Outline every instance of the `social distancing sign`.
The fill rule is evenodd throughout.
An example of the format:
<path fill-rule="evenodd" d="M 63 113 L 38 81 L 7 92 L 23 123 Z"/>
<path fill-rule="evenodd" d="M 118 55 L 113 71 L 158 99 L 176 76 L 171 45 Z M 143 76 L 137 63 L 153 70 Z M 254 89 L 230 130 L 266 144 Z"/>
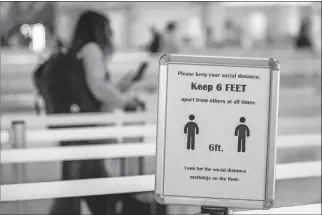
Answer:
<path fill-rule="evenodd" d="M 195 56 L 165 55 L 160 60 L 157 149 L 156 194 L 160 202 L 167 204 L 184 204 L 238 208 L 268 208 L 272 206 L 274 198 L 275 164 L 275 146 L 279 73 L 279 65 L 274 59 L 223 58 Z"/>

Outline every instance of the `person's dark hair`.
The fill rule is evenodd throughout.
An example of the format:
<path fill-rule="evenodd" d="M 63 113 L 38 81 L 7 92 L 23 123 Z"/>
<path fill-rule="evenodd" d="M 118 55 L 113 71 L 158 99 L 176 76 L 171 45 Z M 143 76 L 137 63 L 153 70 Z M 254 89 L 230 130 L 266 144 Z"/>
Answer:
<path fill-rule="evenodd" d="M 77 52 L 85 45 L 90 42 L 94 42 L 94 43 L 98 44 L 104 53 L 108 50 L 111 51 L 112 47 L 111 35 L 112 33 L 110 28 L 110 24 L 108 18 L 103 15 L 93 11 L 84 11 L 81 15 L 77 22 L 71 46 L 71 50 Z"/>
<path fill-rule="evenodd" d="M 169 22 L 168 22 L 166 26 L 166 30 L 167 32 L 171 32 L 175 31 L 177 27 L 177 23 L 173 21 Z"/>

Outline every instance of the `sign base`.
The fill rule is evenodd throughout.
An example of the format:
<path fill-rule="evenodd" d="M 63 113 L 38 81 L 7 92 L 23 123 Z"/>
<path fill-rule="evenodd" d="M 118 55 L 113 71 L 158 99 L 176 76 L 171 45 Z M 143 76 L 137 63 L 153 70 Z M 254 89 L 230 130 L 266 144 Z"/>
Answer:
<path fill-rule="evenodd" d="M 227 207 L 215 207 L 205 206 L 201 206 L 201 214 L 216 215 L 227 215 L 232 214 L 232 210 L 231 212 Z"/>

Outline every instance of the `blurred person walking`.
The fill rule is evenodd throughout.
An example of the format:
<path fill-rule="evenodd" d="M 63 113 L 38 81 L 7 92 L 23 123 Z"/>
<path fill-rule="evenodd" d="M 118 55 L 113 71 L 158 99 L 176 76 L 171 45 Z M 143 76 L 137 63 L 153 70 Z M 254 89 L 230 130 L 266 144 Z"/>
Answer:
<path fill-rule="evenodd" d="M 302 20 L 297 38 L 296 39 L 295 45 L 297 49 L 307 49 L 309 50 L 313 48 L 311 38 L 312 40 L 311 33 L 311 23 L 309 19 L 307 18 L 306 18 Z"/>
<path fill-rule="evenodd" d="M 149 45 L 147 46 L 147 50 L 151 55 L 155 55 L 157 53 L 169 53 L 169 54 L 173 53 L 177 53 L 179 50 L 177 36 L 177 31 L 178 27 L 176 22 L 173 21 L 169 21 L 166 25 L 163 33 L 159 32 L 154 26 L 150 28 L 152 36 L 152 39 Z"/>
<path fill-rule="evenodd" d="M 155 64 L 155 60 L 160 58 L 162 54 L 174 54 L 179 52 L 177 36 L 177 23 L 172 21 L 167 23 L 164 32 L 159 32 L 155 27 L 151 27 L 150 30 L 151 30 L 152 38 L 150 42 L 146 47 L 146 49 L 149 53 L 151 58 L 149 60 L 145 60 L 141 62 L 139 68 L 143 68 L 142 73 L 151 65 Z"/>
<path fill-rule="evenodd" d="M 147 47 L 148 52 L 152 54 L 157 53 L 159 52 L 160 48 L 161 39 L 161 35 L 159 31 L 154 27 L 151 27 L 150 29 L 152 37 L 152 39 L 150 43 Z"/>
<path fill-rule="evenodd" d="M 296 49 L 305 53 L 309 53 L 313 56 L 317 54 L 319 57 L 318 51 L 316 38 L 314 36 L 314 30 L 312 21 L 309 16 L 302 19 L 302 20 L 299 31 L 297 38 L 296 36 L 295 45 Z M 304 72 L 304 77 L 311 81 L 311 83 L 317 94 L 321 94 L 321 82 L 316 80 L 320 80 L 321 75 L 320 70 L 317 74 L 314 70 L 312 66 L 313 66 L 311 61 L 308 61 L 304 62 L 306 65 L 306 69 Z"/>
<path fill-rule="evenodd" d="M 178 26 L 177 22 L 173 21 L 169 21 L 166 25 L 165 30 L 162 35 L 161 38 L 161 44 L 159 52 L 164 53 L 168 53 L 172 54 L 180 52 L 179 51 L 179 43 L 177 38 Z"/>
<path fill-rule="evenodd" d="M 135 99 L 133 95 L 128 91 L 132 83 L 133 74 L 129 74 L 123 77 L 118 84 L 114 85 L 110 82 L 109 72 L 105 69 L 105 59 L 112 54 L 113 50 L 112 41 L 112 32 L 108 18 L 96 12 L 88 11 L 81 15 L 76 26 L 72 43 L 68 50 L 64 52 L 59 51 L 51 56 L 36 73 L 34 77 L 37 87 L 46 102 L 47 114 L 96 112 L 103 111 L 111 111 L 116 108 L 123 108 L 134 103 Z M 50 214 L 81 214 L 80 207 L 81 198 L 85 200 L 93 215 L 102 214 L 115 214 L 116 210 L 116 204 L 119 199 L 120 195 L 102 195 L 98 196 L 74 197 L 59 199 L 55 199 Z M 104 160 L 86 160 L 82 161 L 64 161 L 62 165 L 62 180 L 85 179 L 107 177 L 111 176 L 105 169 Z M 106 140 L 102 141 L 84 141 L 60 142 L 61 146 L 100 144 L 111 142 L 115 143 L 115 140 Z M 81 127 L 88 127 L 97 125 L 83 125 Z M 53 128 L 63 128 L 59 126 L 49 128 Z"/>

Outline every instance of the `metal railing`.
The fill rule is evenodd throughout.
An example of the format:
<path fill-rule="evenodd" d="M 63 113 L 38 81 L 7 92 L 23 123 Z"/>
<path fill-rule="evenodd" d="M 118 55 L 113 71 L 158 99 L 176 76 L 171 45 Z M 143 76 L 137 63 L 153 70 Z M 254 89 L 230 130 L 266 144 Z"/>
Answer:
<path fill-rule="evenodd" d="M 10 143 L 11 149 L 3 149 L 1 152 L 1 164 L 13 164 L 16 169 L 15 184 L 1 185 L 1 201 L 18 201 L 38 199 L 58 198 L 83 196 L 121 193 L 144 192 L 153 191 L 154 187 L 154 175 L 127 176 L 121 177 L 93 179 L 31 183 L 24 183 L 26 172 L 25 163 L 49 161 L 81 160 L 98 159 L 104 159 L 155 156 L 155 142 L 131 143 L 115 144 L 77 147 L 75 146 L 40 148 L 27 148 L 27 144 L 34 141 L 48 143 L 59 141 L 106 139 L 115 137 L 120 138 L 144 136 L 156 137 L 156 125 L 144 125 L 122 126 L 124 120 L 133 122 L 142 121 L 148 118 L 146 114 L 134 114 L 129 118 L 124 116 L 129 116 L 132 114 L 127 114 L 122 117 L 110 115 L 110 118 L 99 117 L 94 114 L 90 116 L 56 116 L 40 117 L 34 116 L 27 119 L 17 121 L 17 117 L 11 124 L 11 129 L 5 131 L 1 130 L 1 145 Z M 298 178 L 321 177 L 321 161 L 315 161 L 314 162 L 283 164 L 278 164 L 276 170 L 277 180 L 282 180 Z M 277 148 L 307 147 L 312 146 L 321 146 L 321 134 L 315 134 L 313 135 L 293 135 L 279 136 L 277 140 Z M 118 126 L 108 127 L 68 128 L 52 130 L 44 129 L 26 129 L 33 123 L 40 125 L 43 121 L 46 126 L 50 125 L 93 124 L 99 122 L 103 124 L 110 123 L 112 118 Z M 19 204 L 20 212 L 23 210 L 21 204 Z"/>

